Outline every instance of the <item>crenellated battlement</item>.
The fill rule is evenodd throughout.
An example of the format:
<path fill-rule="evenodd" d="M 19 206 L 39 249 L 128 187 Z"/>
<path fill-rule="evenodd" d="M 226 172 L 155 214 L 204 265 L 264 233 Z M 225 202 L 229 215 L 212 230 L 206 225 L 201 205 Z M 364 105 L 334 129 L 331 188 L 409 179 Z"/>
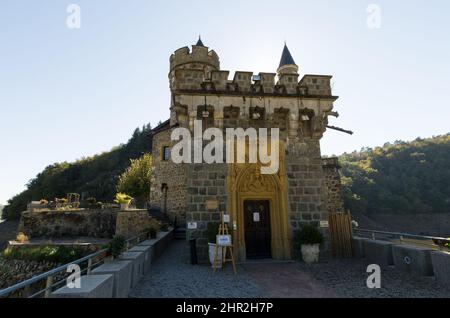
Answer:
<path fill-rule="evenodd" d="M 255 76 L 252 72 L 238 71 L 235 72 L 232 80 L 229 79 L 230 72 L 223 70 L 212 70 L 208 78 L 203 70 L 197 69 L 179 69 L 175 71 L 175 77 L 172 88 L 175 91 L 189 91 L 201 93 L 228 94 L 263 94 L 286 95 L 323 96 L 328 97 L 332 96 L 330 81 L 333 76 L 325 75 L 304 75 L 302 79 L 298 82 L 298 75 L 294 74 L 284 75 L 275 83 L 276 73 L 260 73 Z"/>
<path fill-rule="evenodd" d="M 284 57 L 284 62 L 292 64 L 283 65 L 278 68 L 277 73 L 272 73 L 262 72 L 256 75 L 252 72 L 244 71 L 236 71 L 231 79 L 229 79 L 230 71 L 224 70 L 220 70 L 220 65 L 219 58 L 215 51 L 211 50 L 200 42 L 192 46 L 191 50 L 187 47 L 183 47 L 175 51 L 170 58 L 170 70 L 169 74 L 171 90 L 175 92 L 179 91 L 202 94 L 207 93 L 215 94 L 230 95 L 242 94 L 253 95 L 302 96 L 332 97 L 330 81 L 332 77 L 327 75 L 304 75 L 299 82 L 298 66 L 294 64 L 292 57 Z"/>
<path fill-rule="evenodd" d="M 188 47 L 184 47 L 177 50 L 171 55 L 170 60 L 170 73 L 176 68 L 184 66 L 189 64 L 189 67 L 203 69 L 205 64 L 216 70 L 220 70 L 220 63 L 219 58 L 217 54 L 214 50 L 209 50 L 209 47 L 193 45 L 192 48 L 192 52 Z"/>

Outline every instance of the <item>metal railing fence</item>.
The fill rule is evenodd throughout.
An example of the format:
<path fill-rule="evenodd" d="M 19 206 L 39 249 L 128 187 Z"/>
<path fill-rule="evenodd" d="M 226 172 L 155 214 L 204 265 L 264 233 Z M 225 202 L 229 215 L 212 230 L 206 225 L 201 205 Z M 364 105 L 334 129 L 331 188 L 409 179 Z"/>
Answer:
<path fill-rule="evenodd" d="M 105 248 L 64 265 L 58 267 L 21 282 L 1 290 L 0 291 L 0 298 L 9 296 L 14 293 L 18 293 L 19 298 L 22 292 L 28 298 L 35 298 L 43 295 L 43 297 L 48 298 L 54 289 L 61 286 L 65 283 L 68 276 L 73 273 L 66 271 L 72 265 L 78 265 L 81 269 L 81 275 L 85 274 L 90 275 L 92 270 L 105 262 L 106 259 L 112 257 L 109 253 L 109 249 Z M 142 233 L 126 240 L 125 250 L 128 250 L 142 240 L 147 238 L 147 233 Z M 45 288 L 40 288 L 36 291 L 31 291 L 31 287 L 39 283 L 43 284 L 45 280 Z"/>

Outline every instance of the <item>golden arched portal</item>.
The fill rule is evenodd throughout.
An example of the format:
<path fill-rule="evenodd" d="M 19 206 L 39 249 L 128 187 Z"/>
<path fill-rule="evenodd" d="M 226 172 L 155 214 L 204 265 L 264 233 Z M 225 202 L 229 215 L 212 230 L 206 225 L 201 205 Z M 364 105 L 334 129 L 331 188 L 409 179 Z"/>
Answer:
<path fill-rule="evenodd" d="M 280 147 L 280 164 L 278 174 L 264 175 L 260 173 L 261 164 L 231 164 L 228 177 L 228 204 L 232 223 L 237 224 L 233 229 L 233 240 L 235 249 L 237 256 L 240 261 L 246 261 L 246 256 L 245 232 L 244 223 L 244 202 L 247 200 L 268 200 L 270 205 L 271 245 L 271 252 L 272 258 L 282 260 L 291 259 L 291 234 L 288 215 L 287 196 L 287 189 L 284 164 L 284 147 Z"/>

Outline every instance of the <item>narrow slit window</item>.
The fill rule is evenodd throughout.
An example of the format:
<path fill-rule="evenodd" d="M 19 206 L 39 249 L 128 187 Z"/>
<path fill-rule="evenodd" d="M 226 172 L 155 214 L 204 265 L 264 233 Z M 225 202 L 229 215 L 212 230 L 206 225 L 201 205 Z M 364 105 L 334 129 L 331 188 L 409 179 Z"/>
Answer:
<path fill-rule="evenodd" d="M 163 161 L 168 161 L 170 158 L 170 148 L 168 146 L 164 146 L 163 149 Z"/>

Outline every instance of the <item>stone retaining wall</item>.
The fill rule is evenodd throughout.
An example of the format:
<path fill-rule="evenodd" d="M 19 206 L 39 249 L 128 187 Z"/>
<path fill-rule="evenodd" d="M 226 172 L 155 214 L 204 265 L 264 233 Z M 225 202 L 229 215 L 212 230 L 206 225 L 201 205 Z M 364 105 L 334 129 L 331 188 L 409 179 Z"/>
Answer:
<path fill-rule="evenodd" d="M 0 290 L 28 279 L 59 266 L 58 264 L 47 262 L 42 262 L 19 260 L 12 260 L 0 259 Z"/>
<path fill-rule="evenodd" d="M 111 238 L 115 235 L 122 235 L 126 237 L 134 236 L 140 233 L 148 226 L 150 219 L 147 210 L 137 210 L 121 211 L 118 209 L 103 209 L 101 210 L 81 210 L 57 211 L 23 212 L 21 218 L 18 231 L 26 234 L 29 238 L 44 237 L 56 238 L 63 237 L 83 237 L 106 238 Z"/>
<path fill-rule="evenodd" d="M 130 211 L 124 211 L 117 213 L 115 228 L 115 235 L 120 235 L 129 238 L 137 235 L 143 232 L 149 226 L 150 222 L 150 218 L 147 210 L 132 210 Z"/>
<path fill-rule="evenodd" d="M 62 211 L 51 211 L 31 212 L 27 211 L 22 213 L 18 231 L 23 232 L 31 238 L 36 237 L 50 237 L 54 238 L 66 236 L 71 237 L 83 236 L 87 237 L 108 238 L 112 238 L 115 232 L 118 209 L 106 209 L 104 210 L 84 210 Z"/>

